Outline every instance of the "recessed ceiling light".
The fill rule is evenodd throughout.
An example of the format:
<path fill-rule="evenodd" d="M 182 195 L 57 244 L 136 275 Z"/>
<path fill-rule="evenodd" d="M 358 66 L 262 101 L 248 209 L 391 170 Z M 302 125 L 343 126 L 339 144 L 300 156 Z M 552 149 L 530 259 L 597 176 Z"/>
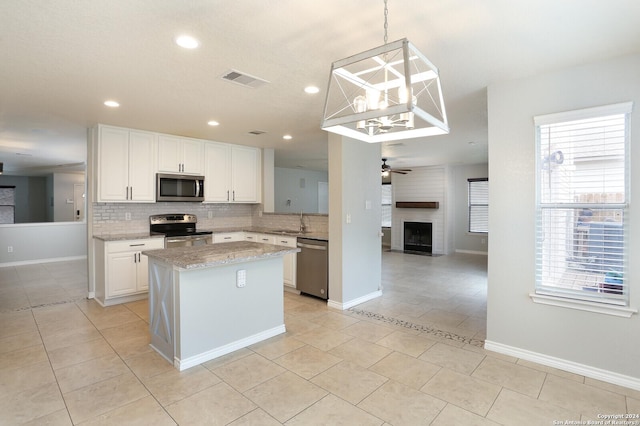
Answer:
<path fill-rule="evenodd" d="M 288 135 L 284 135 L 283 138 L 283 139 L 287 140 L 291 140 L 292 138 L 292 136 L 287 134 Z"/>
<path fill-rule="evenodd" d="M 119 103 L 113 100 L 108 100 L 104 102 L 104 105 L 109 107 L 114 108 L 119 107 L 120 105 Z"/>
<path fill-rule="evenodd" d="M 218 126 L 219 124 L 220 123 L 214 120 L 210 120 L 212 121 L 208 121 L 207 124 L 210 126 Z"/>
<path fill-rule="evenodd" d="M 304 91 L 309 94 L 315 94 L 319 92 L 319 88 L 315 86 L 309 86 L 305 88 Z"/>
<path fill-rule="evenodd" d="M 182 35 L 182 36 L 177 37 L 175 41 L 179 46 L 188 49 L 194 49 L 198 47 L 200 42 L 196 39 L 190 36 L 186 35 Z"/>

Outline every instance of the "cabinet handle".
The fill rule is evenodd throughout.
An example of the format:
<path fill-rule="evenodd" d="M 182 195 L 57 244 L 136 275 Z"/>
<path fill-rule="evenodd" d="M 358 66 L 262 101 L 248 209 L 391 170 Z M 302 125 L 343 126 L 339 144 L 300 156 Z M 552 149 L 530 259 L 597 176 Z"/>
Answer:
<path fill-rule="evenodd" d="M 233 201 L 235 201 L 235 190 L 233 190 Z"/>
<path fill-rule="evenodd" d="M 227 201 L 229 201 L 229 194 L 230 196 L 229 190 L 227 190 Z"/>
<path fill-rule="evenodd" d="M 138 253 L 138 263 L 142 262 L 141 261 L 141 253 Z"/>
<path fill-rule="evenodd" d="M 133 187 L 130 187 L 130 200 L 133 200 Z"/>
<path fill-rule="evenodd" d="M 137 243 L 139 244 L 129 244 L 130 247 L 144 246 L 146 244 L 142 243 Z"/>

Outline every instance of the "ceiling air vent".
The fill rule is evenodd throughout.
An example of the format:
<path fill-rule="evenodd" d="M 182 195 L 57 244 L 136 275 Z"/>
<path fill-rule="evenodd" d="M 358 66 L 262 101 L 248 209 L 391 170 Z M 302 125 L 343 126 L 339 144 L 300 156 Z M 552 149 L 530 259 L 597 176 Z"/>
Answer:
<path fill-rule="evenodd" d="M 253 131 L 249 131 L 248 133 L 254 135 L 260 135 L 266 133 L 266 131 L 258 130 L 251 130 Z"/>
<path fill-rule="evenodd" d="M 221 77 L 223 80 L 237 84 L 245 87 L 256 88 L 260 87 L 270 82 L 259 78 L 236 70 L 231 69 L 223 74 Z"/>

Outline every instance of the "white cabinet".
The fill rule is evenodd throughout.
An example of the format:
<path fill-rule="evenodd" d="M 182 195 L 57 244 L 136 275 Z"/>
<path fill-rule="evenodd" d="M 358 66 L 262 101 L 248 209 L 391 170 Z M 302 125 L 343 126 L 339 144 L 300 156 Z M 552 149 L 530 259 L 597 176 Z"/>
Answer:
<path fill-rule="evenodd" d="M 238 232 L 216 233 L 214 233 L 212 240 L 214 244 L 219 243 L 238 241 L 244 240 L 244 232 Z"/>
<path fill-rule="evenodd" d="M 155 202 L 155 162 L 157 146 L 157 139 L 154 133 L 100 125 L 98 129 L 97 146 L 95 150 L 95 163 L 97 176 L 96 197 L 96 202 Z"/>
<path fill-rule="evenodd" d="M 267 234 L 249 232 L 245 232 L 244 235 L 244 239 L 248 241 L 266 244 L 275 244 L 275 238 L 273 235 Z"/>
<path fill-rule="evenodd" d="M 148 290 L 148 269 L 147 256 L 142 255 L 141 251 L 164 248 L 164 238 L 150 238 L 146 239 L 111 241 L 96 240 L 96 287 L 95 291 L 96 299 L 101 305 L 105 306 L 137 300 L 145 297 Z"/>
<path fill-rule="evenodd" d="M 167 135 L 158 135 L 158 171 L 163 172 L 192 174 L 197 175 L 203 175 L 203 164 L 204 142 L 199 140 Z"/>
<path fill-rule="evenodd" d="M 260 202 L 261 198 L 261 188 L 260 181 L 261 175 L 260 152 L 257 148 L 238 146 L 233 146 L 231 150 L 231 173 L 232 195 L 232 201 L 237 202 L 249 202 L 253 203 Z"/>
<path fill-rule="evenodd" d="M 205 182 L 205 202 L 230 203 L 259 203 L 261 199 L 261 156 L 259 148 L 211 142 L 205 144 L 204 153 L 205 164 L 204 168 Z"/>
<path fill-rule="evenodd" d="M 283 274 L 283 279 L 284 285 L 292 288 L 296 288 L 296 267 L 297 253 L 289 253 L 283 257 L 283 265 L 284 269 Z M 297 247 L 297 238 L 295 237 L 275 236 L 273 244 L 285 246 L 290 247 Z"/>

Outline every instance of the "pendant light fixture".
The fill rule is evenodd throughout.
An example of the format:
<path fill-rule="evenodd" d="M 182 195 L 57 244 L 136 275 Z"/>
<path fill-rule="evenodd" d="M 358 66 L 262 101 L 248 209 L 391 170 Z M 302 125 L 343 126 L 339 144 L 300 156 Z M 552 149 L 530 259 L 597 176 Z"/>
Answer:
<path fill-rule="evenodd" d="M 384 45 L 357 54 L 337 61 L 332 64 L 326 97 L 322 125 L 323 130 L 371 143 L 414 138 L 435 135 L 448 134 L 449 130 L 438 70 L 416 47 L 405 38 L 387 43 L 388 15 L 387 0 L 384 0 Z"/>

